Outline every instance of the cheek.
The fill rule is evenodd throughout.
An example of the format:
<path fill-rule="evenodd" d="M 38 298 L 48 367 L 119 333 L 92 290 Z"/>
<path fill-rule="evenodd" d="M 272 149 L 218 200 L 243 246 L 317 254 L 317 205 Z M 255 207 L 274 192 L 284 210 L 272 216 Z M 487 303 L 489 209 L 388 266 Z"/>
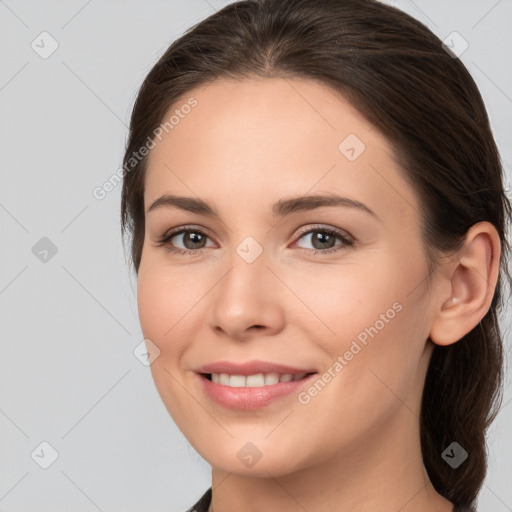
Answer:
<path fill-rule="evenodd" d="M 193 300 L 197 302 L 196 295 L 189 287 L 182 286 L 183 282 L 167 269 L 145 264 L 140 267 L 137 285 L 137 300 L 140 324 L 144 337 L 150 339 L 160 350 L 160 363 L 175 364 L 174 358 L 183 350 L 184 341 L 188 338 L 181 333 L 186 325 L 187 312 L 191 310 Z"/>
<path fill-rule="evenodd" d="M 139 274 L 137 285 L 137 299 L 139 318 L 144 337 L 150 339 L 158 345 L 161 350 L 162 347 L 160 342 L 163 335 L 169 327 L 170 316 L 164 316 L 163 311 L 173 312 L 173 310 L 170 296 L 162 286 L 158 285 L 158 281 L 154 275 L 141 267 Z"/>
<path fill-rule="evenodd" d="M 356 404 L 375 400 L 391 393 L 385 386 L 407 394 L 407 386 L 414 380 L 428 334 L 428 326 L 426 296 L 422 287 L 414 287 L 411 283 L 421 282 L 425 270 L 419 257 L 415 264 L 397 265 L 396 258 L 383 256 L 378 262 L 367 265 L 362 264 L 355 272 L 353 265 L 334 270 L 328 268 L 324 275 L 317 273 L 312 277 L 302 279 L 298 294 L 307 298 L 307 306 L 317 314 L 309 329 L 311 339 L 316 340 L 328 355 L 326 370 L 341 377 L 330 380 L 339 382 L 332 387 L 350 393 Z M 319 327 L 325 335 L 320 337 L 313 328 Z"/>
<path fill-rule="evenodd" d="M 303 272 L 294 276 L 288 276 L 289 282 L 293 282 L 297 295 L 302 298 L 304 304 L 311 313 L 312 325 L 321 327 L 325 336 L 323 344 L 330 352 L 343 349 L 343 340 L 347 341 L 359 337 L 362 341 L 369 336 L 366 330 L 375 331 L 374 326 L 380 332 L 387 328 L 397 315 L 397 310 L 401 309 L 406 293 L 407 276 L 397 271 L 394 264 L 381 261 L 379 266 L 374 262 L 351 264 L 336 267 L 326 266 L 314 272 Z M 317 334 L 311 339 L 319 339 Z"/>
<path fill-rule="evenodd" d="M 177 289 L 178 280 L 174 277 L 170 278 L 171 272 L 163 270 L 157 266 L 150 267 L 147 263 L 139 268 L 137 287 L 137 299 L 140 325 L 144 338 L 152 341 L 160 351 L 160 355 L 151 363 L 150 368 L 155 385 L 164 405 L 177 424 L 181 428 L 187 425 L 187 404 L 191 399 L 190 394 L 184 391 L 187 387 L 180 369 L 180 363 L 190 337 L 184 330 L 191 328 L 187 314 L 192 307 L 189 303 L 192 299 L 190 294 L 187 290 Z"/>

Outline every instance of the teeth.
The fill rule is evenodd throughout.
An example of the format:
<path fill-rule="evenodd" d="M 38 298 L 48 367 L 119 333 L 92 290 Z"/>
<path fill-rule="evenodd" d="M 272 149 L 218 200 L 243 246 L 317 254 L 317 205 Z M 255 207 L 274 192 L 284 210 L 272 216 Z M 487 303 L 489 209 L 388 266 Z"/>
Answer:
<path fill-rule="evenodd" d="M 266 374 L 260 373 L 246 376 L 236 375 L 231 375 L 224 373 L 218 374 L 212 373 L 211 376 L 212 382 L 231 387 L 260 387 L 268 385 L 274 385 L 280 382 L 287 382 L 299 380 L 305 377 L 308 374 L 304 373 L 295 375 L 289 374 L 268 373 Z"/>
<path fill-rule="evenodd" d="M 280 379 L 279 378 L 279 374 L 275 373 L 270 373 L 265 375 L 265 385 L 273 385 L 278 383 Z"/>
<path fill-rule="evenodd" d="M 232 375 L 229 378 L 229 386 L 232 387 L 244 387 L 246 383 L 246 379 L 244 376 Z"/>
<path fill-rule="evenodd" d="M 257 374 L 255 375 L 251 375 L 246 377 L 245 382 L 246 380 L 245 385 L 248 387 L 257 387 L 264 386 L 265 382 L 265 379 L 263 374 Z"/>

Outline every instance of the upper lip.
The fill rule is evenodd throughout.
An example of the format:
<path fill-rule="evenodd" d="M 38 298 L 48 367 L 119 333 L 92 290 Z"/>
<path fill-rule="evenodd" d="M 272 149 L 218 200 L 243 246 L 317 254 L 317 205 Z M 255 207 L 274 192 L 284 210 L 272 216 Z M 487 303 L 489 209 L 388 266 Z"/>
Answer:
<path fill-rule="evenodd" d="M 262 373 L 267 373 L 290 374 L 294 375 L 306 373 L 316 373 L 316 369 L 306 368 L 299 368 L 266 361 L 253 360 L 241 363 L 237 363 L 228 361 L 219 361 L 204 365 L 197 369 L 197 373 L 204 373 L 209 374 L 213 373 L 218 374 L 225 373 L 231 375 L 240 375 L 244 376 Z"/>

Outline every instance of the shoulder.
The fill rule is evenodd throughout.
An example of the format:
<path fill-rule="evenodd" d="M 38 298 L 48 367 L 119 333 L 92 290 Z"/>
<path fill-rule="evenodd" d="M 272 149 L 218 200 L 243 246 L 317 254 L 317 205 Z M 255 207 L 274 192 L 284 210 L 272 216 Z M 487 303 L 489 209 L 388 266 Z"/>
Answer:
<path fill-rule="evenodd" d="M 207 512 L 208 509 L 211 502 L 212 492 L 212 488 L 210 487 L 194 505 L 185 512 Z"/>

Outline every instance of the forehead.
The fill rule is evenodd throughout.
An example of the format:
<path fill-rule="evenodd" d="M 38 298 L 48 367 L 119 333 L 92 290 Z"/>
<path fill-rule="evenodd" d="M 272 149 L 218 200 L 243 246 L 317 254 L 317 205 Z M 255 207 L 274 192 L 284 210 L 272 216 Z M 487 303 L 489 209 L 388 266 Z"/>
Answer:
<path fill-rule="evenodd" d="M 203 197 L 213 203 L 247 201 L 252 203 L 273 202 L 281 197 L 312 192 L 338 192 L 376 205 L 376 209 L 392 208 L 395 214 L 403 214 L 406 208 L 417 204 L 413 192 L 402 177 L 388 140 L 340 94 L 325 85 L 315 81 L 293 78 L 255 78 L 241 80 L 221 79 L 187 92 L 168 112 L 163 121 L 174 115 L 175 122 L 150 151 L 145 186 L 145 206 L 164 192 Z M 189 103 L 193 99 L 194 108 L 183 108 Z"/>

